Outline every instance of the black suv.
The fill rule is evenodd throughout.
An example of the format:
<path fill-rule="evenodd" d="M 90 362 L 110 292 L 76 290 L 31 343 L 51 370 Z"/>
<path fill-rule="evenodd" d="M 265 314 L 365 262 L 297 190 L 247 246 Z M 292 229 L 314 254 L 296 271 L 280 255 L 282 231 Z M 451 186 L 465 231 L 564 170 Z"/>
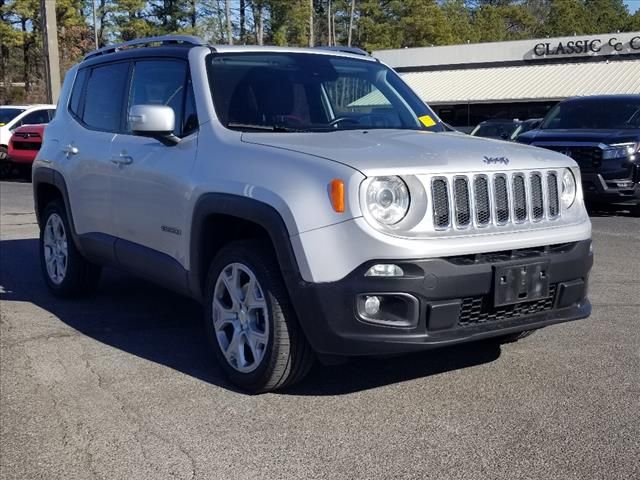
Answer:
<path fill-rule="evenodd" d="M 572 157 L 580 167 L 585 198 L 591 205 L 613 204 L 629 206 L 634 215 L 640 215 L 640 95 L 611 95 L 572 98 L 559 103 L 548 113 L 539 128 L 525 133 L 518 137 L 519 142 L 554 150 Z"/>

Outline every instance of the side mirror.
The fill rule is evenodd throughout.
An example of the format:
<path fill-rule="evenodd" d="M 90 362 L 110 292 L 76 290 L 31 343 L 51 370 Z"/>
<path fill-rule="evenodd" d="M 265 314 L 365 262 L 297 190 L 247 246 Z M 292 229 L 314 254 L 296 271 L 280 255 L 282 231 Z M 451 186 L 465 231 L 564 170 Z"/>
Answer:
<path fill-rule="evenodd" d="M 160 105 L 135 105 L 130 108 L 128 118 L 130 127 L 133 134 L 157 139 L 164 144 L 168 146 L 175 145 L 181 140 L 174 135 L 175 123 L 175 114 L 171 107 Z"/>

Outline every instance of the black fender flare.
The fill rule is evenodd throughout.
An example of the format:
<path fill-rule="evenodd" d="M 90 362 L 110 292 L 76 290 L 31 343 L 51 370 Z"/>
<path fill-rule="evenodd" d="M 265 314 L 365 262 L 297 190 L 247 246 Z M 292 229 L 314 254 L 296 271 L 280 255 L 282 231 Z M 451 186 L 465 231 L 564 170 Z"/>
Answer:
<path fill-rule="evenodd" d="M 201 254 L 201 245 L 203 230 L 206 218 L 210 215 L 225 215 L 248 221 L 257 224 L 267 232 L 273 245 L 281 272 L 290 295 L 302 281 L 296 258 L 292 246 L 289 232 L 282 217 L 276 209 L 269 205 L 257 200 L 232 194 L 220 193 L 205 193 L 197 201 L 194 208 L 191 227 L 189 273 L 189 286 L 193 296 L 202 301 L 204 296 L 202 288 L 208 265 L 203 265 Z"/>
<path fill-rule="evenodd" d="M 82 252 L 82 250 L 75 227 L 75 223 L 73 219 L 73 213 L 70 205 L 68 191 L 65 180 L 61 173 L 51 168 L 45 167 L 38 167 L 33 169 L 32 183 L 34 199 L 34 207 L 39 228 L 43 227 L 38 206 L 38 191 L 40 185 L 47 184 L 55 187 L 60 191 L 68 219 L 71 229 L 71 235 L 76 247 Z"/>

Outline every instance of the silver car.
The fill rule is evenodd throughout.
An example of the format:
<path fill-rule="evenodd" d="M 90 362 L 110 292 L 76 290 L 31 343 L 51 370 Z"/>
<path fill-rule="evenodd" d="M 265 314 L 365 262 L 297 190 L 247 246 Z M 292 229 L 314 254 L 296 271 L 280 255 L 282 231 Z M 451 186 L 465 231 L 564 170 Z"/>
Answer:
<path fill-rule="evenodd" d="M 584 208 L 578 168 L 572 159 L 552 151 L 446 132 L 440 120 L 393 70 L 362 52 L 296 48 L 211 46 L 194 37 L 173 36 L 139 40 L 94 51 L 67 73 L 58 108 L 33 169 L 33 184 L 40 229 L 40 252 L 44 277 L 53 294 L 68 296 L 84 295 L 96 286 L 102 266 L 116 266 L 203 302 L 205 330 L 213 352 L 233 383 L 258 393 L 288 386 L 304 377 L 315 358 L 331 363 L 351 356 L 396 354 L 482 339 L 511 342 L 543 326 L 588 317 L 587 280 L 592 263 L 590 222 Z"/>

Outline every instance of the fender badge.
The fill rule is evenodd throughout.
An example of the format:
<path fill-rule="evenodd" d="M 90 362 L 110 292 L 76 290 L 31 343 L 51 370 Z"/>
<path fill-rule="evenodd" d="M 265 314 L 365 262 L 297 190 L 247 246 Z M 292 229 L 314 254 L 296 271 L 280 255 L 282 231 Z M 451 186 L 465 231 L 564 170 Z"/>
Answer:
<path fill-rule="evenodd" d="M 161 230 L 165 232 L 170 233 L 177 235 L 181 235 L 181 233 L 182 233 L 180 229 L 174 227 L 170 227 L 165 225 L 161 225 Z"/>

